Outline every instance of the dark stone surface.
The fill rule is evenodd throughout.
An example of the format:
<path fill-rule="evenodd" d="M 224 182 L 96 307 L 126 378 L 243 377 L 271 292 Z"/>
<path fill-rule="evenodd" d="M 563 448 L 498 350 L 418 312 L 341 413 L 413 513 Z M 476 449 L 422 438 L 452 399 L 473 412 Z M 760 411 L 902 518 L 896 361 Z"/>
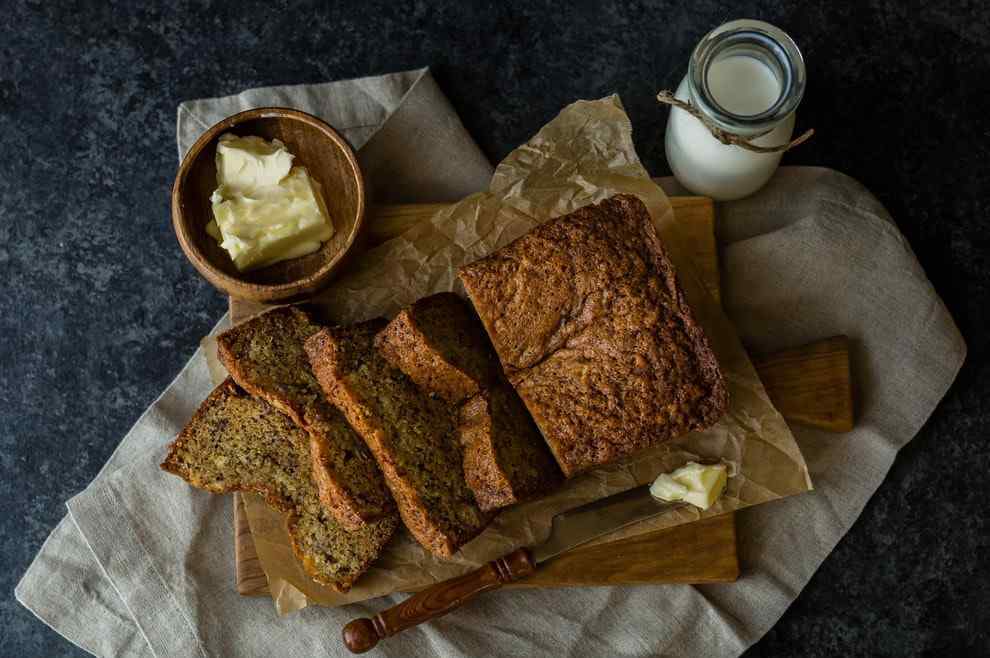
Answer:
<path fill-rule="evenodd" d="M 0 345 L 0 592 L 0 653 L 13 656 L 81 655 L 14 601 L 13 587 L 65 509 L 62 503 L 90 481 L 132 423 L 178 371 L 224 308 L 224 300 L 188 267 L 170 232 L 167 197 L 175 167 L 175 106 L 183 99 L 226 94 L 261 85 L 326 81 L 428 65 L 487 155 L 496 162 L 572 100 L 619 91 L 631 115 L 641 156 L 653 172 L 664 175 L 663 132 L 666 114 L 652 100 L 655 90 L 677 83 L 694 43 L 707 30 L 730 17 L 759 17 L 788 29 L 806 54 L 810 84 L 798 125 L 817 127 L 818 137 L 785 158 L 785 162 L 831 166 L 862 180 L 890 209 L 967 338 L 971 354 L 958 380 L 920 435 L 900 454 L 891 473 L 856 525 L 779 623 L 748 655 L 990 655 L 987 507 L 990 373 L 984 327 L 990 319 L 989 167 L 990 20 L 983 2 L 743 3 L 688 2 L 568 3 L 397 3 L 389 1 L 348 4 L 311 2 L 289 11 L 283 2 L 164 3 L 157 8 L 103 3 L 0 1 Z"/>

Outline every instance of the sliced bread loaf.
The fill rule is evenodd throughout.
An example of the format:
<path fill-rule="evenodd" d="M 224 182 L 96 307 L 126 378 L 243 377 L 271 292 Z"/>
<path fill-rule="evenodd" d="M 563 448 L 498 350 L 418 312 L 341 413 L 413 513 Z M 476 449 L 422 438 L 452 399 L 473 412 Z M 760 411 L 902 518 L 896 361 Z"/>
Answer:
<path fill-rule="evenodd" d="M 405 524 L 419 543 L 438 556 L 447 557 L 482 530 L 491 518 L 479 508 L 462 472 L 462 452 L 456 435 L 454 406 L 423 391 L 399 370 L 391 366 L 373 347 L 374 337 L 386 324 L 380 319 L 354 326 L 325 329 L 308 338 L 306 348 L 313 370 L 328 396 L 344 413 L 350 423 L 365 440 L 377 459 Z"/>
<path fill-rule="evenodd" d="M 393 366 L 401 370 L 422 388 L 439 395 L 450 402 L 460 402 L 477 393 L 500 377 L 501 371 L 497 358 L 485 333 L 485 329 L 466 301 L 452 293 L 439 293 L 421 299 L 399 313 L 376 338 L 376 348 Z"/>
<path fill-rule="evenodd" d="M 486 389 L 466 402 L 460 410 L 458 430 L 464 451 L 463 467 L 466 479 L 482 511 L 494 510 L 533 498 L 550 491 L 561 484 L 563 476 L 540 433 L 519 397 L 508 383 L 504 382 Z"/>
<path fill-rule="evenodd" d="M 250 396 L 228 379 L 213 391 L 172 444 L 161 467 L 199 488 L 216 493 L 255 491 L 261 493 L 272 507 L 287 514 L 287 526 L 294 550 L 308 573 L 319 582 L 344 593 L 374 561 L 395 531 L 398 520 L 395 515 L 387 515 L 354 531 L 346 530 L 321 504 L 311 477 L 311 460 L 308 436 L 287 417 L 264 401 Z"/>
<path fill-rule="evenodd" d="M 258 316 L 223 333 L 217 339 L 219 357 L 239 386 L 288 415 L 310 435 L 314 479 L 323 503 L 345 527 L 353 529 L 394 512 L 394 504 L 373 457 L 363 442 L 335 407 L 327 402 L 310 368 L 303 346 L 304 340 L 320 329 L 303 311 L 294 307 L 281 307 Z"/>
<path fill-rule="evenodd" d="M 458 274 L 494 345 L 509 378 L 535 420 L 565 475 L 569 477 L 716 423 L 727 410 L 728 393 L 718 362 L 677 281 L 677 274 L 644 203 L 635 196 L 619 195 L 546 222 L 485 258 L 461 268 Z"/>

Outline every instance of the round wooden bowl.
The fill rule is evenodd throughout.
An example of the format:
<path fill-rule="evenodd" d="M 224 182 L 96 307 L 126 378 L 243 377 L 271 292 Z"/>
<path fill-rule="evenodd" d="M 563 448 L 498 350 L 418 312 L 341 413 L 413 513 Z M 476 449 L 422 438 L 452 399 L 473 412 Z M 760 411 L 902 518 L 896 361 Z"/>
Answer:
<path fill-rule="evenodd" d="M 207 130 L 191 148 L 181 163 L 172 189 L 171 208 L 173 226 L 181 248 L 198 272 L 217 288 L 232 296 L 259 302 L 281 302 L 302 298 L 324 287 L 343 263 L 355 242 L 363 223 L 366 203 L 364 182 L 354 152 L 341 135 L 325 122 L 309 114 L 291 109 L 270 107 L 249 110 L 224 119 Z M 334 235 L 314 253 L 247 272 L 239 272 L 228 254 L 206 231 L 206 226 L 213 218 L 210 196 L 217 187 L 215 159 L 218 136 L 228 132 L 242 136 L 255 135 L 270 140 L 277 137 L 295 157 L 293 164 L 305 166 L 312 177 L 321 184 L 324 198 L 334 229 Z"/>

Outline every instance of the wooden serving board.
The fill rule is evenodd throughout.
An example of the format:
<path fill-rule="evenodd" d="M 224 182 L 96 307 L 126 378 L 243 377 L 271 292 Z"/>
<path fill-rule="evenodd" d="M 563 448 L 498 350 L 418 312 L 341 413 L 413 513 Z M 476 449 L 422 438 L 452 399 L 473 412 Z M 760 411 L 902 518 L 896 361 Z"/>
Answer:
<path fill-rule="evenodd" d="M 724 515 L 599 545 L 575 549 L 541 566 L 532 576 L 509 586 L 534 587 L 596 586 L 607 585 L 731 582 L 738 578 L 740 570 L 736 548 L 735 514 Z M 774 404 L 788 420 L 836 432 L 850 431 L 853 421 L 846 337 L 835 337 L 765 357 L 752 359 Z M 674 197 L 670 200 L 706 286 L 717 300 L 720 296 L 718 257 L 714 231 L 714 206 L 710 199 L 699 197 Z M 239 594 L 250 596 L 268 595 L 268 583 L 257 556 L 239 494 L 234 494 L 236 583 Z M 371 207 L 366 227 L 365 243 L 373 247 L 399 234 L 444 207 L 441 203 Z M 263 305 L 231 298 L 229 305 L 233 324 L 264 310 Z"/>

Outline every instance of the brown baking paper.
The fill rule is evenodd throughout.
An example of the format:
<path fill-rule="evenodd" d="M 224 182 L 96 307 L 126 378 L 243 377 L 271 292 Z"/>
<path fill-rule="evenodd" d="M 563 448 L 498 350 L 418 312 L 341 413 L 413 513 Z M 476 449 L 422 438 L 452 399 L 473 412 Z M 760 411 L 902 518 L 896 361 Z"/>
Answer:
<path fill-rule="evenodd" d="M 552 517 L 559 512 L 644 483 L 691 460 L 720 459 L 729 466 L 730 478 L 725 495 L 707 512 L 687 507 L 625 529 L 597 541 L 609 541 L 732 511 L 809 490 L 812 486 L 805 462 L 783 418 L 772 405 L 733 328 L 688 261 L 668 199 L 643 168 L 634 149 L 630 122 L 617 95 L 596 101 L 580 101 L 569 106 L 525 144 L 511 153 L 497 168 L 488 192 L 471 196 L 364 254 L 352 268 L 313 301 L 326 322 L 350 323 L 378 316 L 388 317 L 420 297 L 443 290 L 463 294 L 455 270 L 505 245 L 541 222 L 619 193 L 634 193 L 646 203 L 669 250 L 688 299 L 716 352 L 728 386 L 731 404 L 727 415 L 710 430 L 691 434 L 617 464 L 581 475 L 550 496 L 502 511 L 489 528 L 447 561 L 428 554 L 403 529 L 376 563 L 348 594 L 339 594 L 310 580 L 293 556 L 281 517 L 255 496 L 244 496 L 249 524 L 279 612 L 286 613 L 312 602 L 331 607 L 400 591 L 415 590 L 465 572 L 521 546 L 537 544 L 548 535 Z"/>

